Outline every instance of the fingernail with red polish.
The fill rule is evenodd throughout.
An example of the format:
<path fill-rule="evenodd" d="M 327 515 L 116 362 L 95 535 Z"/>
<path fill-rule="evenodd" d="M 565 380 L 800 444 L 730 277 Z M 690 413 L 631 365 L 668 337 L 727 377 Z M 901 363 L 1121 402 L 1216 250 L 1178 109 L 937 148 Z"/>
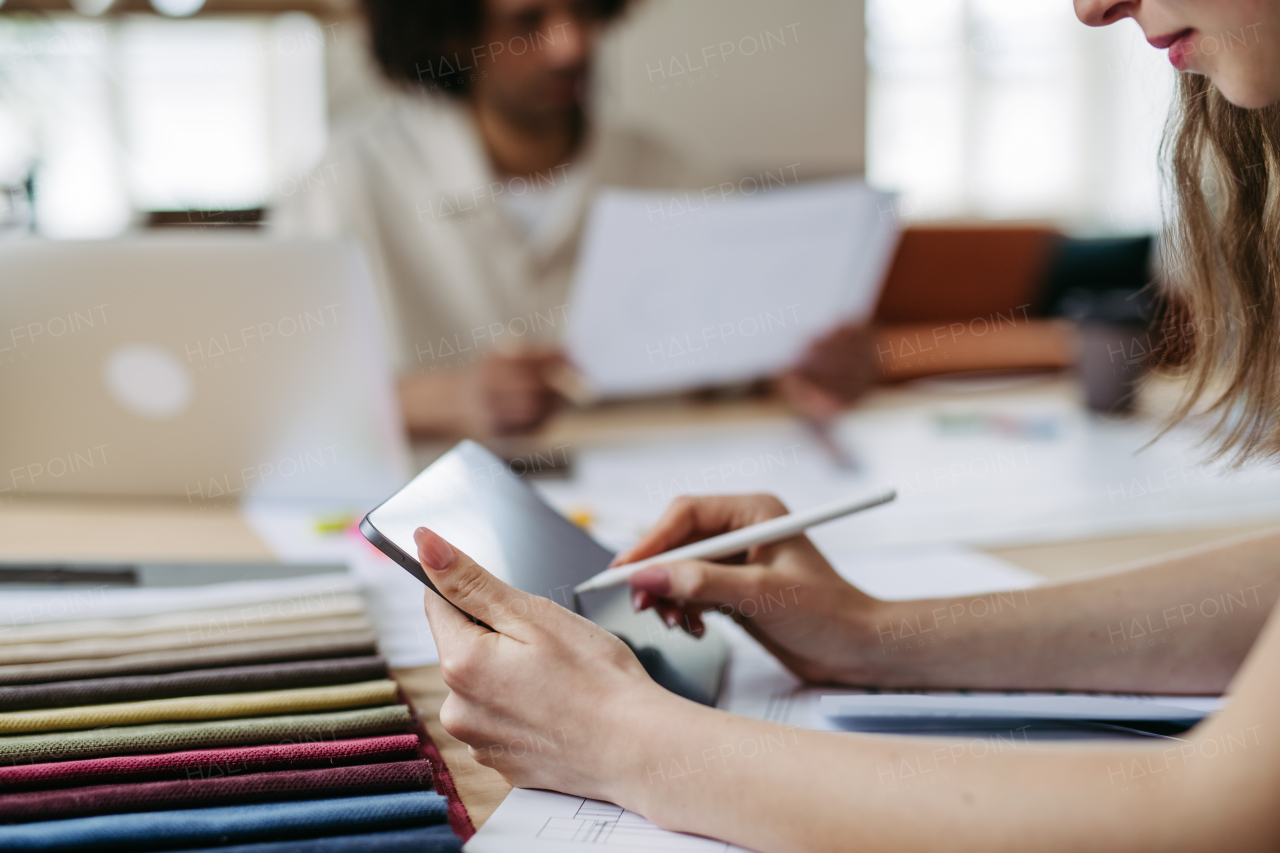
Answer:
<path fill-rule="evenodd" d="M 424 527 L 415 530 L 414 537 L 419 549 L 419 560 L 426 566 L 438 572 L 442 572 L 450 567 L 455 559 L 455 553 L 448 543 L 436 534 Z"/>
<path fill-rule="evenodd" d="M 660 566 L 650 566 L 638 571 L 629 577 L 629 583 L 633 589 L 642 590 L 660 596 L 665 595 L 671 590 L 671 582 L 670 575 L 666 567 Z"/>

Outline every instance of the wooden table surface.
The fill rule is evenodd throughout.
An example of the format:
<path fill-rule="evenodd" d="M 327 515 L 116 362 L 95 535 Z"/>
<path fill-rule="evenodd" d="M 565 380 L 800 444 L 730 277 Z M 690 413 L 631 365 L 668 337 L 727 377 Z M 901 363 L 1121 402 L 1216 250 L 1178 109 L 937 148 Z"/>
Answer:
<path fill-rule="evenodd" d="M 0 498 L 0 560 L 183 560 L 271 561 L 273 553 L 241 519 L 235 506 L 198 507 L 179 501 L 112 499 Z M 988 550 L 994 555 L 1050 579 L 1062 578 L 1280 525 L 1280 517 L 1274 523 L 1205 528 Z M 768 401 L 747 401 L 702 408 L 684 402 L 638 410 L 612 406 L 592 416 L 575 414 L 561 418 L 533 441 L 545 447 L 567 442 L 581 443 L 626 438 L 678 424 L 682 428 L 713 429 L 728 423 L 777 416 L 780 408 Z M 451 771 L 458 791 L 476 826 L 481 826 L 511 789 L 497 773 L 473 762 L 467 747 L 440 727 L 438 711 L 447 694 L 437 666 L 396 670 Z M 921 398 L 918 389 L 873 396 L 866 404 L 876 408 Z"/>

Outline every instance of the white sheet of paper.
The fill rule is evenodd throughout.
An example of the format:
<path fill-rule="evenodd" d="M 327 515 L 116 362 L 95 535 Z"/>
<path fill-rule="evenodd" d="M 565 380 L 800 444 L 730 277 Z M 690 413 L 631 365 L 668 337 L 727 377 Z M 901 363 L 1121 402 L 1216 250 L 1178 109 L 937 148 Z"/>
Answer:
<path fill-rule="evenodd" d="M 809 342 L 844 321 L 867 319 L 874 307 L 897 241 L 897 224 L 891 212 L 892 196 L 869 188 L 859 180 L 839 180 L 764 191 L 752 196 L 723 199 L 688 193 L 607 190 L 598 197 L 592 209 L 575 278 L 566 343 L 569 356 L 599 394 L 612 396 L 660 393 L 749 380 L 774 373 L 794 363 Z"/>
<path fill-rule="evenodd" d="M 464 853 L 553 853 L 620 850 L 642 853 L 649 850 L 657 853 L 750 853 L 742 848 L 717 840 L 660 829 L 649 821 L 614 804 L 546 791 L 516 788 L 463 848 Z"/>
<path fill-rule="evenodd" d="M 1205 465 L 1199 434 L 1190 428 L 1175 430 L 1148 447 L 1160 424 L 1144 418 L 1112 419 L 1092 416 L 1051 386 L 993 399 L 948 399 L 890 409 L 860 408 L 843 415 L 834 431 L 841 444 L 860 462 L 857 471 L 838 470 L 801 424 L 781 419 L 702 431 L 668 432 L 641 442 L 575 448 L 573 478 L 538 482 L 538 488 L 559 508 L 587 507 L 595 518 L 591 532 L 614 548 L 629 545 L 653 524 L 674 497 L 741 492 L 773 492 L 794 510 L 814 506 L 857 490 L 888 485 L 898 488 L 898 499 L 889 505 L 815 528 L 808 535 L 829 558 L 894 545 L 958 542 L 987 547 L 1248 523 L 1280 517 L 1280 467 L 1264 463 L 1233 470 L 1221 465 Z M 972 422 L 967 431 L 948 425 L 967 419 Z"/>

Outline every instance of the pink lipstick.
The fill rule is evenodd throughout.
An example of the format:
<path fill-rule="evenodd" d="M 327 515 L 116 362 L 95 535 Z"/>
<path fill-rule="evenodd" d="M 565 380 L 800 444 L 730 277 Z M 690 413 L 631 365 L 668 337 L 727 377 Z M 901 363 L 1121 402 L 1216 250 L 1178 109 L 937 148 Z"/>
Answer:
<path fill-rule="evenodd" d="M 1190 56 L 1195 50 L 1195 44 L 1192 39 L 1195 33 L 1195 29 L 1187 28 L 1180 31 L 1156 37 L 1148 38 L 1148 42 L 1157 49 L 1169 49 L 1169 61 L 1179 70 L 1185 70 Z"/>

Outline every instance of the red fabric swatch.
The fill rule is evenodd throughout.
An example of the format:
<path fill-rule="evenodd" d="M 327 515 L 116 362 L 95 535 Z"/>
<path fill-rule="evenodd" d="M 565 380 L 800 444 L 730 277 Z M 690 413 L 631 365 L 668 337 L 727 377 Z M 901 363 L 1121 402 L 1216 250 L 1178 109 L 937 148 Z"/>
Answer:
<path fill-rule="evenodd" d="M 189 780 L 107 785 L 0 795 L 0 822 L 21 823 L 87 816 L 220 806 L 290 800 L 300 800 L 380 794 L 414 790 L 433 790 L 433 775 L 429 761 L 420 760 L 308 770 L 292 770 Z"/>
<path fill-rule="evenodd" d="M 419 737 L 413 733 L 369 738 L 186 751 L 148 755 L 115 756 L 103 758 L 0 767 L 0 795 L 20 791 L 127 782 L 195 780 L 283 770 L 293 770 L 408 760 L 419 756 Z"/>

